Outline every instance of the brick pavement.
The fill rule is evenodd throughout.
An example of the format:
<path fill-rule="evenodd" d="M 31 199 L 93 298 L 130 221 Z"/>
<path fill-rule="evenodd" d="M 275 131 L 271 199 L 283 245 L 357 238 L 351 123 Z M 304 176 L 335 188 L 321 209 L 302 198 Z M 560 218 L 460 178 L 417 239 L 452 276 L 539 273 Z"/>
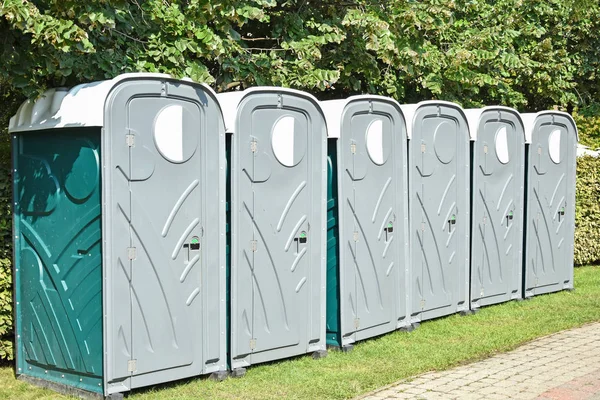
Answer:
<path fill-rule="evenodd" d="M 360 398 L 367 400 L 396 399 L 480 399 L 501 400 L 505 399 L 570 400 L 600 400 L 600 323 L 594 323 L 583 327 L 561 332 L 533 341 L 518 348 L 513 351 L 497 355 L 482 361 L 439 372 L 431 372 L 388 386 Z"/>

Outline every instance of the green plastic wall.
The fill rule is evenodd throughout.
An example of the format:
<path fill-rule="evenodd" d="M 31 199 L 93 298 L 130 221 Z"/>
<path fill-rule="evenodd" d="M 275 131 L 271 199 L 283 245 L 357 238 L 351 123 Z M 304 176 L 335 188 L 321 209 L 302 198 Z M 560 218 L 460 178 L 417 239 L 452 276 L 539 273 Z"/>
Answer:
<path fill-rule="evenodd" d="M 328 346 L 341 347 L 339 305 L 340 301 L 339 290 L 339 271 L 338 214 L 337 177 L 337 139 L 328 139 L 327 191 L 328 195 L 327 204 L 327 284 L 326 289 L 327 293 L 326 316 L 326 340 Z"/>
<path fill-rule="evenodd" d="M 15 293 L 17 324 L 16 328 L 17 374 L 24 374 L 96 392 L 102 392 L 102 269 L 100 128 L 79 128 L 25 133 L 13 136 L 14 204 Z"/>

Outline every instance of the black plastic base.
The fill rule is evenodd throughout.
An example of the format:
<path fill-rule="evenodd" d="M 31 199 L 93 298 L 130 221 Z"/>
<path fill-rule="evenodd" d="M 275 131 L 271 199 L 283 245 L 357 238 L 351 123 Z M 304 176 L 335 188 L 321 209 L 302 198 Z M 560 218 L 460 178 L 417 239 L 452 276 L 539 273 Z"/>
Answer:
<path fill-rule="evenodd" d="M 462 310 L 464 311 L 460 311 L 459 314 L 461 316 L 468 316 L 473 314 L 474 312 L 471 310 Z"/>
<path fill-rule="evenodd" d="M 328 352 L 326 351 L 328 350 L 319 350 L 312 353 L 312 358 L 315 359 L 321 359 L 327 357 Z"/>
<path fill-rule="evenodd" d="M 229 375 L 227 371 L 217 371 L 210 374 L 209 379 L 220 382 L 226 379 L 228 376 Z"/>
<path fill-rule="evenodd" d="M 401 328 L 399 330 L 403 332 L 412 332 L 418 328 L 420 324 L 419 323 L 415 323 Z"/>
<path fill-rule="evenodd" d="M 346 353 L 352 351 L 354 347 L 353 345 L 345 345 L 341 347 L 340 346 L 332 345 L 327 345 L 327 350 L 330 351 L 340 351 Z"/>
<path fill-rule="evenodd" d="M 570 292 L 574 292 L 575 290 L 575 288 L 567 288 L 563 290 L 566 290 L 564 291 Z"/>
<path fill-rule="evenodd" d="M 69 396 L 82 399 L 110 399 L 119 400 L 123 399 L 123 393 L 117 393 L 106 396 L 67 385 L 38 378 L 26 375 L 19 375 L 17 379 L 39 387 L 47 389 Z"/>
<path fill-rule="evenodd" d="M 244 377 L 246 373 L 246 369 L 244 368 L 237 368 L 232 370 L 231 370 L 229 375 L 233 378 L 240 378 Z"/>

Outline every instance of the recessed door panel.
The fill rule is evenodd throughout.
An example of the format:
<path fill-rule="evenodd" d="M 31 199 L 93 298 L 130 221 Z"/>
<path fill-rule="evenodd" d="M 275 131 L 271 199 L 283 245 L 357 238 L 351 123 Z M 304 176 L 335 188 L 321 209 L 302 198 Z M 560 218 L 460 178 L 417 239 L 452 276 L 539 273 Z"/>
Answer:
<path fill-rule="evenodd" d="M 537 119 L 534 130 L 530 149 L 528 234 L 526 290 L 536 293 L 558 290 L 570 283 L 572 263 L 573 199 L 574 151 L 575 135 L 568 128 L 566 119 L 545 115 Z M 538 168 L 538 164 L 546 167 Z"/>
<path fill-rule="evenodd" d="M 478 306 L 510 300 L 513 292 L 519 290 L 521 238 L 522 203 L 524 139 L 522 127 L 515 118 L 502 119 L 498 111 L 490 111 L 482 114 L 478 128 L 477 140 L 474 144 L 473 227 L 471 298 Z"/>
<path fill-rule="evenodd" d="M 272 93 L 260 93 L 242 100 L 237 111 L 234 158 L 234 224 L 233 249 L 235 261 L 231 287 L 235 286 L 232 327 L 238 326 L 233 332 L 232 368 L 303 353 L 309 348 L 308 337 L 316 321 L 308 319 L 313 306 L 315 284 L 321 276 L 314 274 L 321 266 L 314 261 L 321 260 L 321 235 L 318 231 L 323 221 L 316 219 L 321 180 L 315 178 L 315 161 L 320 167 L 324 144 L 318 123 L 303 110 L 312 110 L 313 106 L 304 99 Z"/>
<path fill-rule="evenodd" d="M 378 326 L 390 323 L 394 318 L 395 309 L 396 271 L 398 264 L 394 230 L 396 213 L 395 179 L 394 160 L 389 156 L 395 152 L 393 134 L 401 134 L 393 131 L 394 126 L 389 114 L 368 112 L 368 107 L 349 104 L 345 113 L 342 128 L 342 143 L 349 144 L 347 157 L 359 174 L 353 175 L 347 174 L 344 181 L 344 236 L 347 240 L 342 262 L 345 274 L 349 275 L 345 284 L 354 283 L 354 287 L 348 287 L 345 295 L 353 300 L 346 312 L 353 315 L 353 321 L 345 320 L 344 332 L 355 332 L 366 331 Z"/>

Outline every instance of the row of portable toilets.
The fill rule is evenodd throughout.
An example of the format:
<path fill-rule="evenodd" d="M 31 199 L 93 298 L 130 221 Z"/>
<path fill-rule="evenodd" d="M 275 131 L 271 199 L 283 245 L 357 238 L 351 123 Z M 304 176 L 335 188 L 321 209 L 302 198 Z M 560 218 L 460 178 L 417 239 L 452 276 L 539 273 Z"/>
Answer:
<path fill-rule="evenodd" d="M 573 287 L 573 258 L 576 127 L 569 114 L 553 111 L 525 115 L 504 106 L 465 110 L 450 102 L 430 101 L 404 106 L 389 98 L 367 95 L 321 103 L 308 93 L 269 86 L 217 95 L 207 86 L 162 75 L 130 74 L 107 81 L 48 91 L 39 100 L 25 102 L 10 122 L 14 156 L 14 219 L 16 340 L 17 374 L 106 395 L 204 373 L 222 377 L 228 369 L 239 376 L 248 365 L 309 353 L 323 355 L 328 345 L 349 349 L 354 342 L 400 329 L 410 330 L 421 321 L 498 303 Z"/>

